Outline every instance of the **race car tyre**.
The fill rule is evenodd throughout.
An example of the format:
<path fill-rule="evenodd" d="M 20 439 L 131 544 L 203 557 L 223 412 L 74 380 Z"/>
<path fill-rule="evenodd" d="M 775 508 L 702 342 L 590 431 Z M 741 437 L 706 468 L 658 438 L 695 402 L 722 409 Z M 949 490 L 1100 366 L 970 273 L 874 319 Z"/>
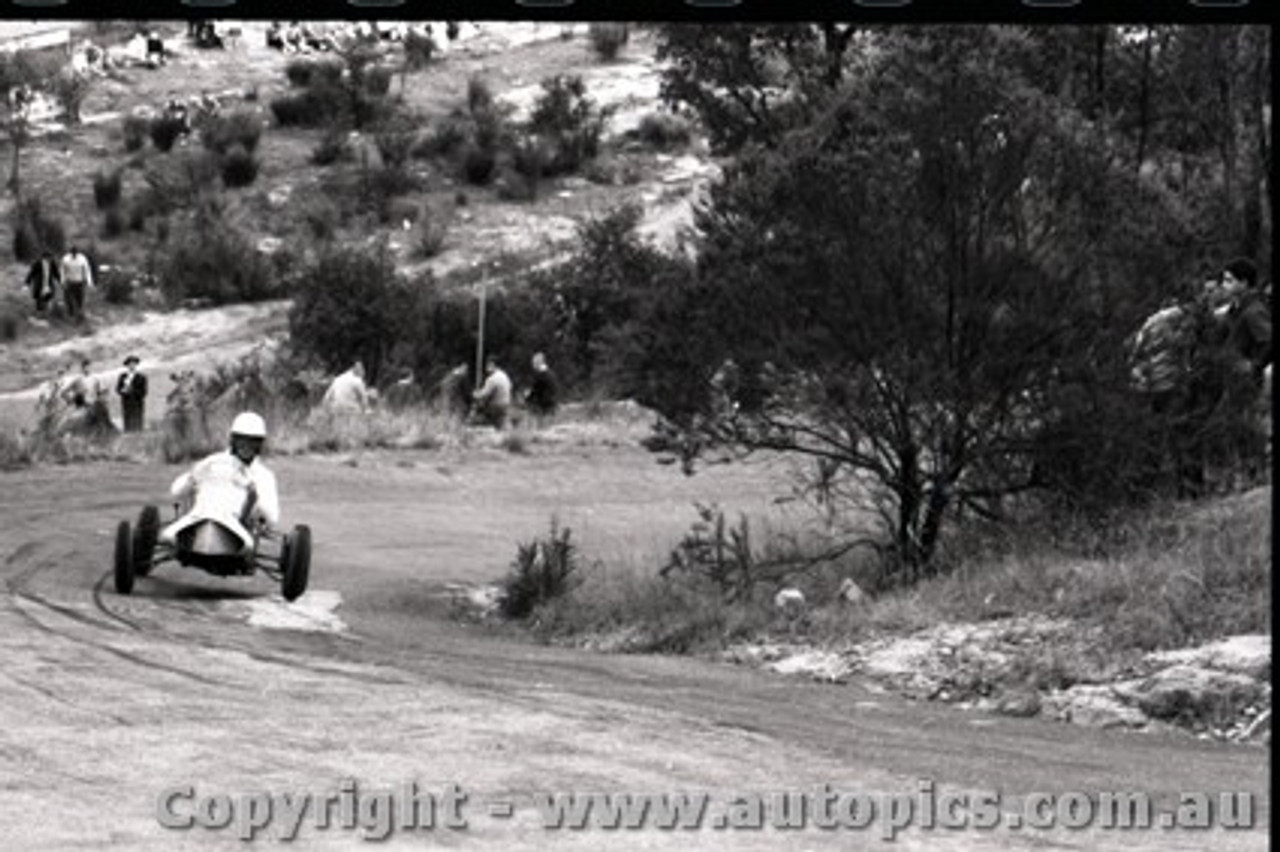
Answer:
<path fill-rule="evenodd" d="M 150 573 L 155 549 L 158 539 L 160 524 L 160 513 L 158 507 L 150 504 L 143 508 L 133 534 L 132 542 L 134 569 L 135 576 L 144 577 Z"/>
<path fill-rule="evenodd" d="M 132 547 L 132 536 L 129 521 L 120 521 L 117 529 L 114 554 L 114 583 L 116 591 L 120 594 L 127 595 L 133 590 L 135 575 Z"/>
<path fill-rule="evenodd" d="M 291 535 L 286 536 L 281 555 L 282 575 L 282 594 L 286 601 L 294 601 L 304 593 L 308 583 L 311 552 L 311 531 L 307 525 L 296 525 Z"/>

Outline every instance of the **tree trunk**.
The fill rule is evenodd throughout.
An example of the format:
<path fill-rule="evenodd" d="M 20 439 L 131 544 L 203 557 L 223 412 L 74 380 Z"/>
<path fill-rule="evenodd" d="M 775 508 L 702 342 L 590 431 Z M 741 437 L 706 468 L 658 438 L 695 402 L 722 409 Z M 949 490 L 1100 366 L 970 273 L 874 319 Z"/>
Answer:
<path fill-rule="evenodd" d="M 1156 36 L 1155 27 L 1148 27 L 1143 44 L 1139 100 L 1139 121 L 1135 172 L 1140 173 L 1145 160 L 1151 119 L 1151 72 L 1153 45 Z"/>

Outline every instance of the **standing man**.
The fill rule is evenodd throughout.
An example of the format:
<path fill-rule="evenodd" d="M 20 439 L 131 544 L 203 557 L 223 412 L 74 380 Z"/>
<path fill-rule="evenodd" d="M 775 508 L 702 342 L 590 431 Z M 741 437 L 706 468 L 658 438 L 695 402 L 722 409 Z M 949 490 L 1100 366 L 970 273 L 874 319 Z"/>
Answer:
<path fill-rule="evenodd" d="M 532 358 L 533 378 L 524 398 L 526 404 L 532 413 L 541 420 L 554 415 L 558 405 L 558 384 L 554 373 L 550 370 L 544 353 L 536 352 Z"/>
<path fill-rule="evenodd" d="M 74 243 L 61 261 L 61 278 L 63 286 L 65 304 L 70 319 L 77 321 L 84 319 L 84 308 L 86 289 L 94 286 L 91 267 L 88 259 Z"/>
<path fill-rule="evenodd" d="M 485 365 L 485 382 L 473 395 L 476 419 L 499 430 L 505 429 L 511 403 L 512 391 L 512 383 L 506 372 L 501 369 L 493 356 L 488 356 Z"/>
<path fill-rule="evenodd" d="M 124 432 L 138 432 L 143 430 L 145 399 L 148 389 L 146 376 L 137 370 L 139 359 L 136 355 L 129 355 L 124 362 L 125 370 L 118 378 L 116 391 L 121 398 L 124 427 Z"/>
<path fill-rule="evenodd" d="M 61 282 L 60 265 L 50 249 L 45 248 L 40 258 L 33 262 L 26 278 L 26 282 L 30 289 L 38 314 L 43 314 L 55 297 Z"/>

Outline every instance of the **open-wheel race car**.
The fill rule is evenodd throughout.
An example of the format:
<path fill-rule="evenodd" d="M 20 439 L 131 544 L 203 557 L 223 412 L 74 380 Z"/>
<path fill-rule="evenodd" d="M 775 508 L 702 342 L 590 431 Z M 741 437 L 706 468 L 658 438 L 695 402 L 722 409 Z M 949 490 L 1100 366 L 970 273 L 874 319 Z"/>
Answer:
<path fill-rule="evenodd" d="M 279 504 L 274 474 L 258 460 L 266 432 L 264 419 L 250 411 L 237 415 L 230 432 L 230 449 L 206 457 L 176 479 L 170 490 L 176 501 L 174 521 L 162 527 L 159 509 L 153 505 L 144 506 L 135 527 L 125 520 L 117 526 L 114 555 L 114 583 L 119 594 L 131 594 L 137 577 L 145 577 L 157 566 L 171 561 L 221 577 L 251 576 L 260 571 L 280 583 L 283 597 L 291 602 L 305 592 L 309 577 L 311 553 L 311 529 L 299 524 L 287 533 L 278 530 Z"/>
<path fill-rule="evenodd" d="M 183 528 L 171 538 L 161 539 L 161 518 L 158 506 L 148 505 L 143 508 L 135 525 L 124 519 L 117 526 L 114 553 L 114 584 L 117 592 L 126 595 L 132 593 L 136 578 L 145 577 L 155 568 L 168 562 L 199 569 L 219 577 L 250 576 L 260 571 L 280 583 L 282 596 L 292 602 L 305 592 L 309 577 L 311 550 L 311 530 L 306 524 L 295 525 L 289 534 L 258 528 L 247 543 L 237 532 L 218 520 L 205 518 Z"/>

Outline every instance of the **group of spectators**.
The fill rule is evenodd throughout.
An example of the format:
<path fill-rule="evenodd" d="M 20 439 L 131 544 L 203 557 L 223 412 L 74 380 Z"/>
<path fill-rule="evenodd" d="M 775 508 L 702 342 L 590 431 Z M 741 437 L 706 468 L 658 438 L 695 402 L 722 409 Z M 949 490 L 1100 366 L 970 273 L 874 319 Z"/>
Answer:
<path fill-rule="evenodd" d="M 1146 320 L 1131 339 L 1131 386 L 1144 397 L 1160 438 L 1159 454 L 1170 463 L 1179 495 L 1196 496 L 1205 492 L 1214 472 L 1235 470 L 1255 479 L 1269 459 L 1271 435 L 1271 316 L 1269 287 L 1261 285 L 1255 264 L 1244 257 L 1230 262 L 1189 297 L 1161 308 Z"/>
<path fill-rule="evenodd" d="M 467 366 L 461 365 L 450 371 L 435 387 L 433 396 L 443 409 L 474 425 L 483 425 L 502 430 L 511 425 L 515 395 L 513 382 L 496 357 L 490 356 L 485 360 L 483 382 L 473 392 L 466 388 Z M 367 385 L 365 366 L 357 360 L 351 367 L 333 379 L 321 399 L 321 408 L 329 412 L 343 414 L 362 414 L 372 409 L 378 402 L 378 393 Z M 531 359 L 532 379 L 520 396 L 526 410 L 541 424 L 557 411 L 559 390 L 558 382 L 544 354 L 539 351 Z M 388 400 L 404 401 L 415 397 L 413 372 L 407 371 L 387 390 Z"/>
<path fill-rule="evenodd" d="M 40 410 L 58 422 L 61 428 L 71 430 L 116 431 L 115 423 L 110 414 L 106 388 L 93 373 L 91 359 L 80 358 L 77 365 L 65 367 L 49 382 L 39 400 Z M 139 369 L 140 357 L 130 354 L 124 361 L 124 368 L 117 377 L 114 390 L 120 399 L 123 430 L 127 432 L 140 432 L 144 429 L 145 413 L 145 402 L 148 392 L 148 379 Z"/>
<path fill-rule="evenodd" d="M 62 258 L 58 259 L 50 249 L 44 249 L 39 257 L 30 266 L 25 282 L 31 293 L 37 315 L 45 316 L 60 296 L 68 318 L 77 322 L 84 319 L 84 309 L 87 290 L 96 286 L 93 276 L 92 265 L 87 257 L 74 243 Z"/>

